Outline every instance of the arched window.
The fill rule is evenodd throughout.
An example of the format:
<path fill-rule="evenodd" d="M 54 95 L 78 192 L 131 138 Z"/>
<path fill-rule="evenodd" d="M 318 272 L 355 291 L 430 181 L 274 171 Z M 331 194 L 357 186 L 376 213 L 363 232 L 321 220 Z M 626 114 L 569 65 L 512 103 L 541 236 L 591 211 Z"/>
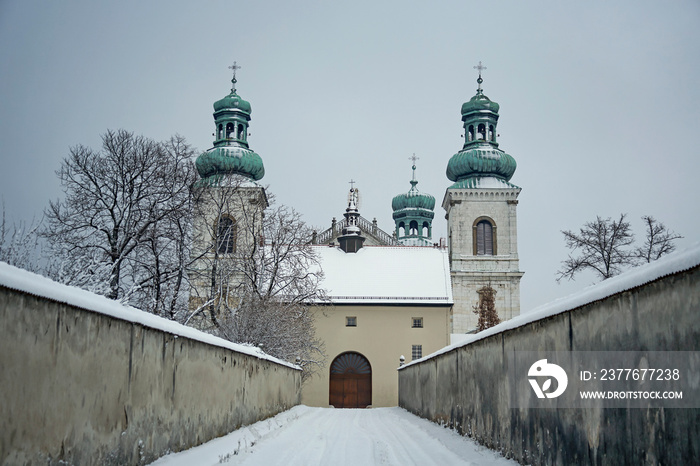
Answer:
<path fill-rule="evenodd" d="M 494 129 L 493 125 L 489 125 L 489 132 L 488 136 L 490 141 L 495 141 L 495 138 Z"/>
<path fill-rule="evenodd" d="M 220 254 L 230 254 L 235 252 L 236 242 L 236 221 L 229 217 L 221 217 L 217 224 L 217 231 L 216 242 L 217 252 Z"/>
<path fill-rule="evenodd" d="M 409 230 L 409 235 L 413 236 L 417 236 L 418 234 L 418 225 L 417 221 L 414 220 L 410 222 Z"/>
<path fill-rule="evenodd" d="M 218 125 L 217 135 L 217 139 L 221 139 L 222 138 L 223 130 L 223 125 L 221 124 Z"/>
<path fill-rule="evenodd" d="M 398 232 L 397 230 L 398 237 L 404 237 L 406 234 L 405 228 L 405 224 L 404 222 L 400 222 L 398 226 Z"/>
<path fill-rule="evenodd" d="M 234 125 L 231 123 L 227 123 L 226 128 L 226 139 L 231 139 L 233 135 L 234 129 Z"/>
<path fill-rule="evenodd" d="M 238 130 L 237 128 L 238 136 L 237 138 L 240 140 L 245 140 L 244 128 L 243 124 L 238 124 Z"/>
<path fill-rule="evenodd" d="M 479 124 L 478 127 L 478 139 L 481 140 L 485 140 L 486 138 L 486 126 L 483 124 Z"/>
<path fill-rule="evenodd" d="M 430 227 L 430 226 L 427 221 L 422 224 L 422 230 L 421 235 L 426 238 L 428 238 L 431 236 Z"/>
<path fill-rule="evenodd" d="M 468 141 L 470 142 L 474 140 L 474 126 L 472 125 L 470 125 L 468 129 Z"/>
<path fill-rule="evenodd" d="M 492 222 L 486 219 L 484 219 L 477 222 L 475 226 L 475 248 L 474 255 L 495 255 L 495 228 Z"/>

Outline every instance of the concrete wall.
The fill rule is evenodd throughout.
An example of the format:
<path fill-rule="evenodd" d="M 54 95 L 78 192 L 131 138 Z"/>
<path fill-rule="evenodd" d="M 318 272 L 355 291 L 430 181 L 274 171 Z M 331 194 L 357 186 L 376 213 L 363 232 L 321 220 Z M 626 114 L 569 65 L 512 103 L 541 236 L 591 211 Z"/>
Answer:
<path fill-rule="evenodd" d="M 349 351 L 358 352 L 369 360 L 372 370 L 372 407 L 398 406 L 398 380 L 396 372 L 400 356 L 404 355 L 407 361 L 411 361 L 412 345 L 422 345 L 424 356 L 444 347 L 448 343 L 449 317 L 450 309 L 449 305 L 437 306 L 378 305 L 337 305 L 335 306 L 320 306 L 314 309 L 316 332 L 317 337 L 324 341 L 327 357 L 327 363 L 320 373 L 316 375 L 304 384 L 302 396 L 302 403 L 309 406 L 329 407 L 330 367 L 334 359 L 342 353 Z M 423 328 L 412 328 L 412 317 L 423 317 Z M 346 316 L 353 316 L 357 318 L 357 327 L 346 327 Z"/>
<path fill-rule="evenodd" d="M 144 464 L 168 452 L 186 449 L 294 406 L 300 402 L 300 371 L 284 365 L 119 319 L 0 286 L 0 464 Z"/>
<path fill-rule="evenodd" d="M 551 351 L 608 351 L 629 350 L 672 351 L 698 351 L 700 339 L 700 267 L 689 269 L 583 306 L 492 335 L 399 370 L 399 405 L 420 416 L 455 427 L 463 434 L 524 464 L 612 464 L 695 464 L 700 456 L 700 409 L 554 409 L 509 409 L 510 388 L 508 384 L 506 355 L 518 351 L 546 350 Z"/>

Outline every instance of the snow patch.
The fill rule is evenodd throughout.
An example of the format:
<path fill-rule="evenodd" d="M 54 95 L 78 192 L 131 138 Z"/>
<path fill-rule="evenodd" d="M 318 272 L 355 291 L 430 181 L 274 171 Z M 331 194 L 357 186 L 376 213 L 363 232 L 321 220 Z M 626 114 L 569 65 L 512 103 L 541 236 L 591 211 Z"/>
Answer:
<path fill-rule="evenodd" d="M 386 303 L 453 304 L 448 254 L 446 250 L 432 247 L 420 247 L 400 246 L 396 247 L 378 246 L 365 246 L 355 253 L 345 253 L 339 247 L 313 246 L 325 277 L 318 287 L 326 290 L 328 296 L 333 303 L 352 303 L 361 302 Z"/>

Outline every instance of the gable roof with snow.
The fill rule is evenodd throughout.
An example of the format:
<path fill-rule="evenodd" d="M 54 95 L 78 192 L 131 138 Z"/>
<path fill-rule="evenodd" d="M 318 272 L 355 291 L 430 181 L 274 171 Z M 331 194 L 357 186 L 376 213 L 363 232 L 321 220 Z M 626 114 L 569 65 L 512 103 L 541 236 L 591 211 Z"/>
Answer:
<path fill-rule="evenodd" d="M 372 304 L 451 305 L 453 300 L 448 255 L 445 249 L 430 247 L 384 246 L 365 246 L 355 253 L 345 253 L 339 247 L 314 246 L 324 277 L 319 287 L 325 289 L 328 297 L 333 304 Z"/>

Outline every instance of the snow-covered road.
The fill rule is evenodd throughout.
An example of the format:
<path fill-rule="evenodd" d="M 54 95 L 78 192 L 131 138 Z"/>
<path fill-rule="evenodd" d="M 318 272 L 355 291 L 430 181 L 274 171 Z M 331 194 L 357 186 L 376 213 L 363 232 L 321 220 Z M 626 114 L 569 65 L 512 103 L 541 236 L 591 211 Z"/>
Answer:
<path fill-rule="evenodd" d="M 238 430 L 228 435 L 187 451 L 163 457 L 152 464 L 173 466 L 210 465 L 228 464 L 233 465 L 279 465 L 292 466 L 329 465 L 333 466 L 350 465 L 512 465 L 517 464 L 449 430 L 413 415 L 400 408 L 350 409 L 315 408 L 297 406 L 272 418 Z"/>

